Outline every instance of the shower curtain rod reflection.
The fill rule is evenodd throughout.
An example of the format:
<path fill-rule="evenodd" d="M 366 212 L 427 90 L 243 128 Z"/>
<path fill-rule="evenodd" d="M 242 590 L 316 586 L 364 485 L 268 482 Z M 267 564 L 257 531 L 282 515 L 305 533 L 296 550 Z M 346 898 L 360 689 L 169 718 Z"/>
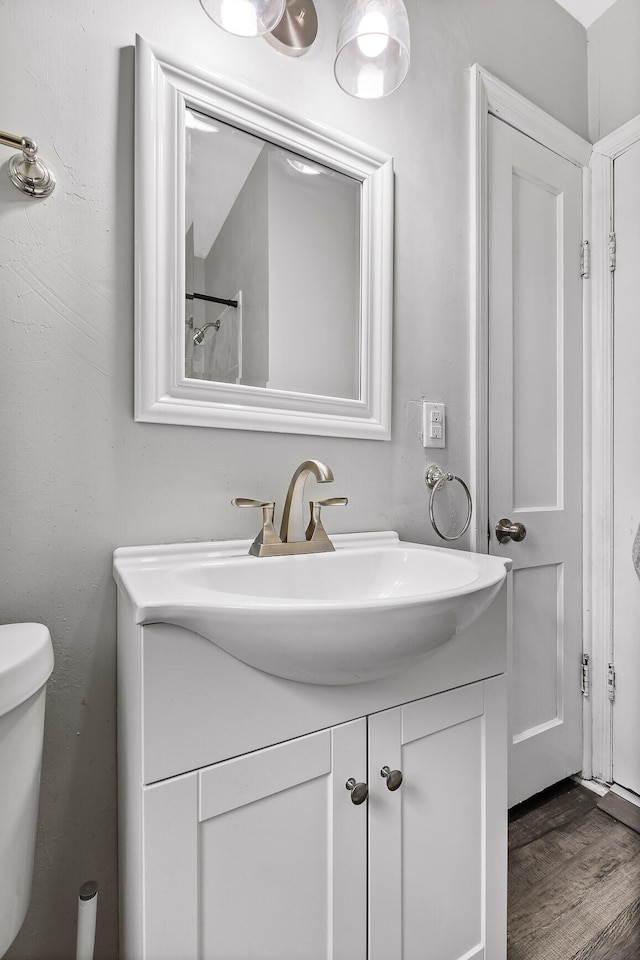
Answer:
<path fill-rule="evenodd" d="M 186 299 L 191 300 L 195 299 L 222 304 L 236 308 L 238 307 L 238 300 L 226 299 L 198 293 L 194 293 L 192 294 L 186 294 Z"/>

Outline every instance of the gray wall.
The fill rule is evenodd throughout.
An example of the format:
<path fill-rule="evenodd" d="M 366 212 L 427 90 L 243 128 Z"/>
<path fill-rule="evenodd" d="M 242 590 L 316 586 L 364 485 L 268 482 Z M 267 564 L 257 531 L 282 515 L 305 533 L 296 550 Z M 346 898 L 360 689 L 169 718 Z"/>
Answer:
<path fill-rule="evenodd" d="M 230 299 L 242 291 L 242 327 L 243 349 L 242 382 L 254 386 L 264 386 L 269 376 L 268 362 L 269 350 L 269 280 L 268 257 L 269 234 L 268 185 L 268 152 L 262 148 L 206 259 L 206 294 Z M 213 313 L 209 310 L 209 320 L 219 316 L 222 308 L 218 305 Z M 251 263 L 251 270 L 247 270 L 247 263 Z"/>
<path fill-rule="evenodd" d="M 594 143 L 640 113 L 640 3 L 636 0 L 619 0 L 588 28 L 588 66 L 589 126 L 590 138 Z"/>
<path fill-rule="evenodd" d="M 234 494 L 280 501 L 293 468 L 309 455 L 328 461 L 337 476 L 336 490 L 349 496 L 349 506 L 327 516 L 328 531 L 395 528 L 405 537 L 432 543 L 423 473 L 428 458 L 419 441 L 418 399 L 423 395 L 448 402 L 448 447 L 438 459 L 463 477 L 469 476 L 468 316 L 469 174 L 468 66 L 477 61 L 583 136 L 588 133 L 585 30 L 552 0 L 407 0 L 412 29 L 412 68 L 403 88 L 382 102 L 361 102 L 347 97 L 334 82 L 331 65 L 342 2 L 321 2 L 318 42 L 303 59 L 284 59 L 264 41 L 229 37 L 208 20 L 197 0 L 115 0 L 97 5 L 80 1 L 6 0 L 0 5 L 0 81 L 3 128 L 35 137 L 57 174 L 59 188 L 43 203 L 22 198 L 3 175 L 0 179 L 0 379 L 2 394 L 0 503 L 2 507 L 0 606 L 3 621 L 40 620 L 51 626 L 57 662 L 49 692 L 36 877 L 29 917 L 9 956 L 13 960 L 68 960 L 74 953 L 75 894 L 81 881 L 94 877 L 101 883 L 96 960 L 116 959 L 116 789 L 115 592 L 111 577 L 111 552 L 116 545 L 199 537 L 253 536 L 257 517 L 228 505 Z M 339 128 L 395 156 L 396 201 L 393 438 L 390 443 L 139 424 L 133 422 L 133 54 L 135 32 L 176 56 L 248 84 L 318 122 Z"/>
<path fill-rule="evenodd" d="M 307 393 L 356 399 L 359 395 L 359 286 L 356 280 L 359 269 L 359 246 L 360 186 L 346 177 L 302 174 L 292 169 L 279 151 L 273 151 L 269 160 L 269 384 L 274 388 Z"/>

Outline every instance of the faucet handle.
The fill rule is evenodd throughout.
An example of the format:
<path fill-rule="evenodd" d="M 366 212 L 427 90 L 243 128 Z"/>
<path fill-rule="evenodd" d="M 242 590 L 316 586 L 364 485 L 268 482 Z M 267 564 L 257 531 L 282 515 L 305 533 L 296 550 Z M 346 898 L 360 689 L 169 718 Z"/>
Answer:
<path fill-rule="evenodd" d="M 275 502 L 264 501 L 260 501 L 249 498 L 237 497 L 232 499 L 231 503 L 236 506 L 242 508 L 251 507 L 258 508 L 262 508 L 263 513 L 261 530 L 251 546 L 249 553 L 254 556 L 264 556 L 266 551 L 262 548 L 282 543 L 275 529 L 273 522 L 274 518 Z"/>
<path fill-rule="evenodd" d="M 275 508 L 275 502 L 261 501 L 249 498 L 240 497 L 236 497 L 231 500 L 232 505 L 242 508 L 248 507 L 263 508 Z"/>
<path fill-rule="evenodd" d="M 310 501 L 310 521 L 305 533 L 306 540 L 315 542 L 320 541 L 331 543 L 321 521 L 321 507 L 328 506 L 346 505 L 349 500 L 345 497 L 333 497 L 322 500 Z M 330 548 L 333 549 L 333 544 Z"/>

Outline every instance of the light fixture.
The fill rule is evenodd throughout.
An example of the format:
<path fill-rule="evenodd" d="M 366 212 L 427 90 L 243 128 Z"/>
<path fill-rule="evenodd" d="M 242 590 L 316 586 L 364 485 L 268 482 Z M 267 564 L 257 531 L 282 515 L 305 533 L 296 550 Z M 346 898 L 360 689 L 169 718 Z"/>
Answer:
<path fill-rule="evenodd" d="M 410 41 L 408 17 L 403 0 L 349 0 L 343 16 L 338 35 L 334 69 L 336 80 L 343 90 L 352 96 L 364 99 L 377 99 L 392 93 L 403 81 L 408 71 L 410 56 Z"/>
<path fill-rule="evenodd" d="M 288 56 L 296 57 L 301 56 L 307 52 L 315 40 L 318 27 L 317 15 L 313 0 L 286 0 L 284 14 L 276 27 L 265 35 L 264 39 L 278 51 Z"/>
<path fill-rule="evenodd" d="M 410 56 L 409 22 L 403 0 L 349 0 L 339 30 L 334 68 L 335 78 L 342 89 L 352 96 L 364 99 L 379 99 L 392 93 L 403 81 L 408 71 Z M 247 37 L 261 36 L 279 52 L 291 57 L 300 57 L 308 51 L 316 39 L 318 23 L 314 0 L 199 0 L 203 9 L 216 24 L 232 34 Z"/>
<path fill-rule="evenodd" d="M 250 37 L 261 36 L 270 32 L 276 28 L 284 13 L 286 5 L 286 0 L 200 0 L 202 7 L 212 20 L 228 32 L 239 36 Z"/>
<path fill-rule="evenodd" d="M 314 164 L 291 157 L 286 158 L 288 164 L 297 172 L 306 175 L 319 175 L 324 172 L 322 168 Z"/>

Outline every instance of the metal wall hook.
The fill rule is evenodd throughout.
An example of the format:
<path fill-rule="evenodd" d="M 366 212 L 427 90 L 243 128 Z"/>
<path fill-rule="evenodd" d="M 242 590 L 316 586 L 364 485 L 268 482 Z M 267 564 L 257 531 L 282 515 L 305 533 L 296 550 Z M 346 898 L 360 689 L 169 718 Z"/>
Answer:
<path fill-rule="evenodd" d="M 21 149 L 22 153 L 10 157 L 8 174 L 11 181 L 20 191 L 31 197 L 41 198 L 49 196 L 55 188 L 55 178 L 49 169 L 38 156 L 36 143 L 31 138 L 13 135 L 0 130 L 0 144 Z"/>
<path fill-rule="evenodd" d="M 470 524 L 472 515 L 472 500 L 470 492 L 465 482 L 459 477 L 449 472 L 445 473 L 439 465 L 433 464 L 427 470 L 425 474 L 425 482 L 431 489 L 431 493 L 429 501 L 429 517 L 432 525 L 435 531 L 440 538 L 447 541 L 451 541 L 459 539 L 467 530 Z M 466 493 L 468 506 L 468 511 L 466 520 L 460 532 L 453 536 L 447 536 L 440 531 L 436 523 L 434 513 L 434 502 L 435 496 L 439 489 L 447 482 L 457 480 L 461 485 Z"/>

